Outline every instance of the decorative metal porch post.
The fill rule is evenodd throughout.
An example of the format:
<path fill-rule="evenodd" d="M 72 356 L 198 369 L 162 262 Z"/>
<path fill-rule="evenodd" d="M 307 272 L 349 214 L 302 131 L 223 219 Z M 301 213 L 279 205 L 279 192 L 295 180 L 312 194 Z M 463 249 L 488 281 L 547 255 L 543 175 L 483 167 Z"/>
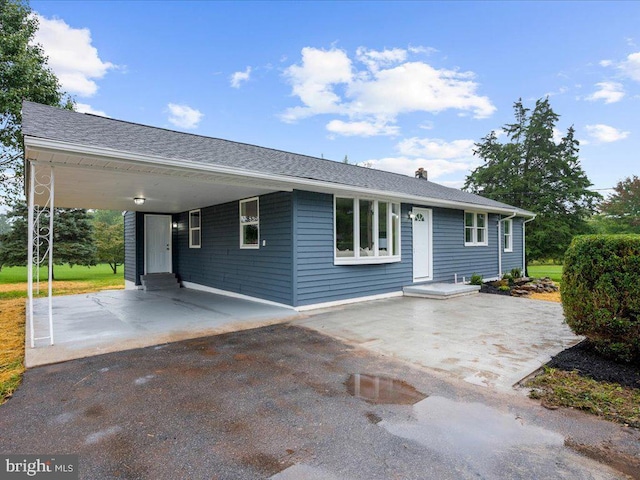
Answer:
<path fill-rule="evenodd" d="M 53 327 L 52 292 L 53 271 L 54 195 L 54 172 L 53 167 L 49 167 L 48 175 L 32 161 L 29 165 L 28 207 L 28 295 L 27 318 L 29 325 L 31 349 L 35 347 L 35 340 L 49 339 L 50 346 L 54 344 Z M 45 259 L 48 260 L 48 316 L 49 336 L 35 337 L 35 321 L 33 313 L 33 273 L 36 268 L 37 289 L 39 293 L 39 268 L 44 265 Z M 47 198 L 43 205 L 35 205 L 35 195 Z M 41 225 L 41 220 L 48 211 L 49 217 L 47 226 Z"/>

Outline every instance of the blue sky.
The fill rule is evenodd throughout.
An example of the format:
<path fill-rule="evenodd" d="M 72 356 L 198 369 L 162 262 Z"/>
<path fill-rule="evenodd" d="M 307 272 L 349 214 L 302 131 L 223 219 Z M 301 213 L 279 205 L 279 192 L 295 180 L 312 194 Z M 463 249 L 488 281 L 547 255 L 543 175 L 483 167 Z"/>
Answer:
<path fill-rule="evenodd" d="M 342 161 L 346 154 L 352 162 L 410 175 L 419 167 L 426 167 L 431 180 L 458 188 L 479 160 L 472 155 L 473 143 L 513 119 L 512 104 L 521 97 L 527 107 L 547 94 L 559 118 L 560 135 L 573 124 L 580 142 L 581 164 L 597 190 L 610 188 L 627 175 L 640 175 L 640 2 L 329 2 L 166 2 L 31 1 L 31 6 L 41 19 L 38 37 L 66 91 L 75 97 L 79 109 L 119 119 L 227 139 Z"/>

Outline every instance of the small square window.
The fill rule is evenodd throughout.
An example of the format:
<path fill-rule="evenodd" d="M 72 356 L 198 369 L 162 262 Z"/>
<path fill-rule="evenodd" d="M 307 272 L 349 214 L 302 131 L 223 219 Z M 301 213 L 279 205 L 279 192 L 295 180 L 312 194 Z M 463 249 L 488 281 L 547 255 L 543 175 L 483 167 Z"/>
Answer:
<path fill-rule="evenodd" d="M 465 236 L 465 246 L 484 246 L 488 245 L 487 228 L 487 214 L 485 213 L 465 212 L 464 216 Z"/>

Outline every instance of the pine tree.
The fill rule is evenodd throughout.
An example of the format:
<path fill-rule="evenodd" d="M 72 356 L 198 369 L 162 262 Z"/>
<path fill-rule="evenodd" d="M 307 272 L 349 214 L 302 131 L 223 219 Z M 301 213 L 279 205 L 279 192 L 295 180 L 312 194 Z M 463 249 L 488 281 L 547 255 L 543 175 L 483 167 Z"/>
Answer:
<path fill-rule="evenodd" d="M 77 265 L 91 266 L 96 265 L 96 250 L 93 227 L 91 219 L 86 210 L 54 208 L 54 233 L 53 264 L 58 265 L 68 264 L 72 266 Z M 25 203 L 17 203 L 7 214 L 11 227 L 10 231 L 0 236 L 0 264 L 4 266 L 23 266 L 27 265 L 28 239 L 28 212 Z M 39 232 L 42 237 L 46 237 L 48 233 L 49 221 L 48 213 L 44 212 L 40 220 Z M 47 246 L 45 242 L 42 246 L 46 250 Z"/>
<path fill-rule="evenodd" d="M 505 143 L 500 142 L 495 132 L 489 134 L 476 144 L 474 154 L 483 160 L 484 164 L 475 169 L 467 178 L 464 186 L 466 190 L 534 212 L 538 215 L 535 221 L 527 224 L 527 255 L 530 260 L 541 259 L 560 259 L 574 235 L 588 232 L 587 218 L 594 213 L 600 195 L 589 189 L 592 185 L 581 167 L 578 154 L 579 146 L 573 127 L 568 128 L 567 133 L 558 142 L 554 141 L 554 130 L 559 117 L 552 109 L 548 99 L 539 99 L 532 111 L 524 106 L 521 100 L 514 104 L 515 123 L 503 126 L 507 139 Z"/>

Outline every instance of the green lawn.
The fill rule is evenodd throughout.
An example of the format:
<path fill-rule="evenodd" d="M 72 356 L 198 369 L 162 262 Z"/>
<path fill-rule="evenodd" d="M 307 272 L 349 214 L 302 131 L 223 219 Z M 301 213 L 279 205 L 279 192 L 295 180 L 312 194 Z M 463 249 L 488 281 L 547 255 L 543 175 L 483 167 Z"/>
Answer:
<path fill-rule="evenodd" d="M 114 275 L 108 264 L 101 264 L 96 266 L 90 267 L 79 266 L 69 267 L 68 265 L 54 266 L 55 281 L 90 281 L 98 288 L 102 287 L 119 286 L 124 285 L 123 268 L 119 266 L 118 273 Z M 27 281 L 27 267 L 4 267 L 0 272 L 0 285 L 5 284 L 22 283 Z M 40 271 L 40 278 L 41 282 L 47 280 L 47 269 L 43 267 Z"/>
<path fill-rule="evenodd" d="M 543 264 L 541 265 L 529 265 L 528 270 L 529 276 L 537 278 L 547 277 L 551 278 L 555 282 L 561 283 L 562 279 L 562 265 L 550 265 Z"/>

